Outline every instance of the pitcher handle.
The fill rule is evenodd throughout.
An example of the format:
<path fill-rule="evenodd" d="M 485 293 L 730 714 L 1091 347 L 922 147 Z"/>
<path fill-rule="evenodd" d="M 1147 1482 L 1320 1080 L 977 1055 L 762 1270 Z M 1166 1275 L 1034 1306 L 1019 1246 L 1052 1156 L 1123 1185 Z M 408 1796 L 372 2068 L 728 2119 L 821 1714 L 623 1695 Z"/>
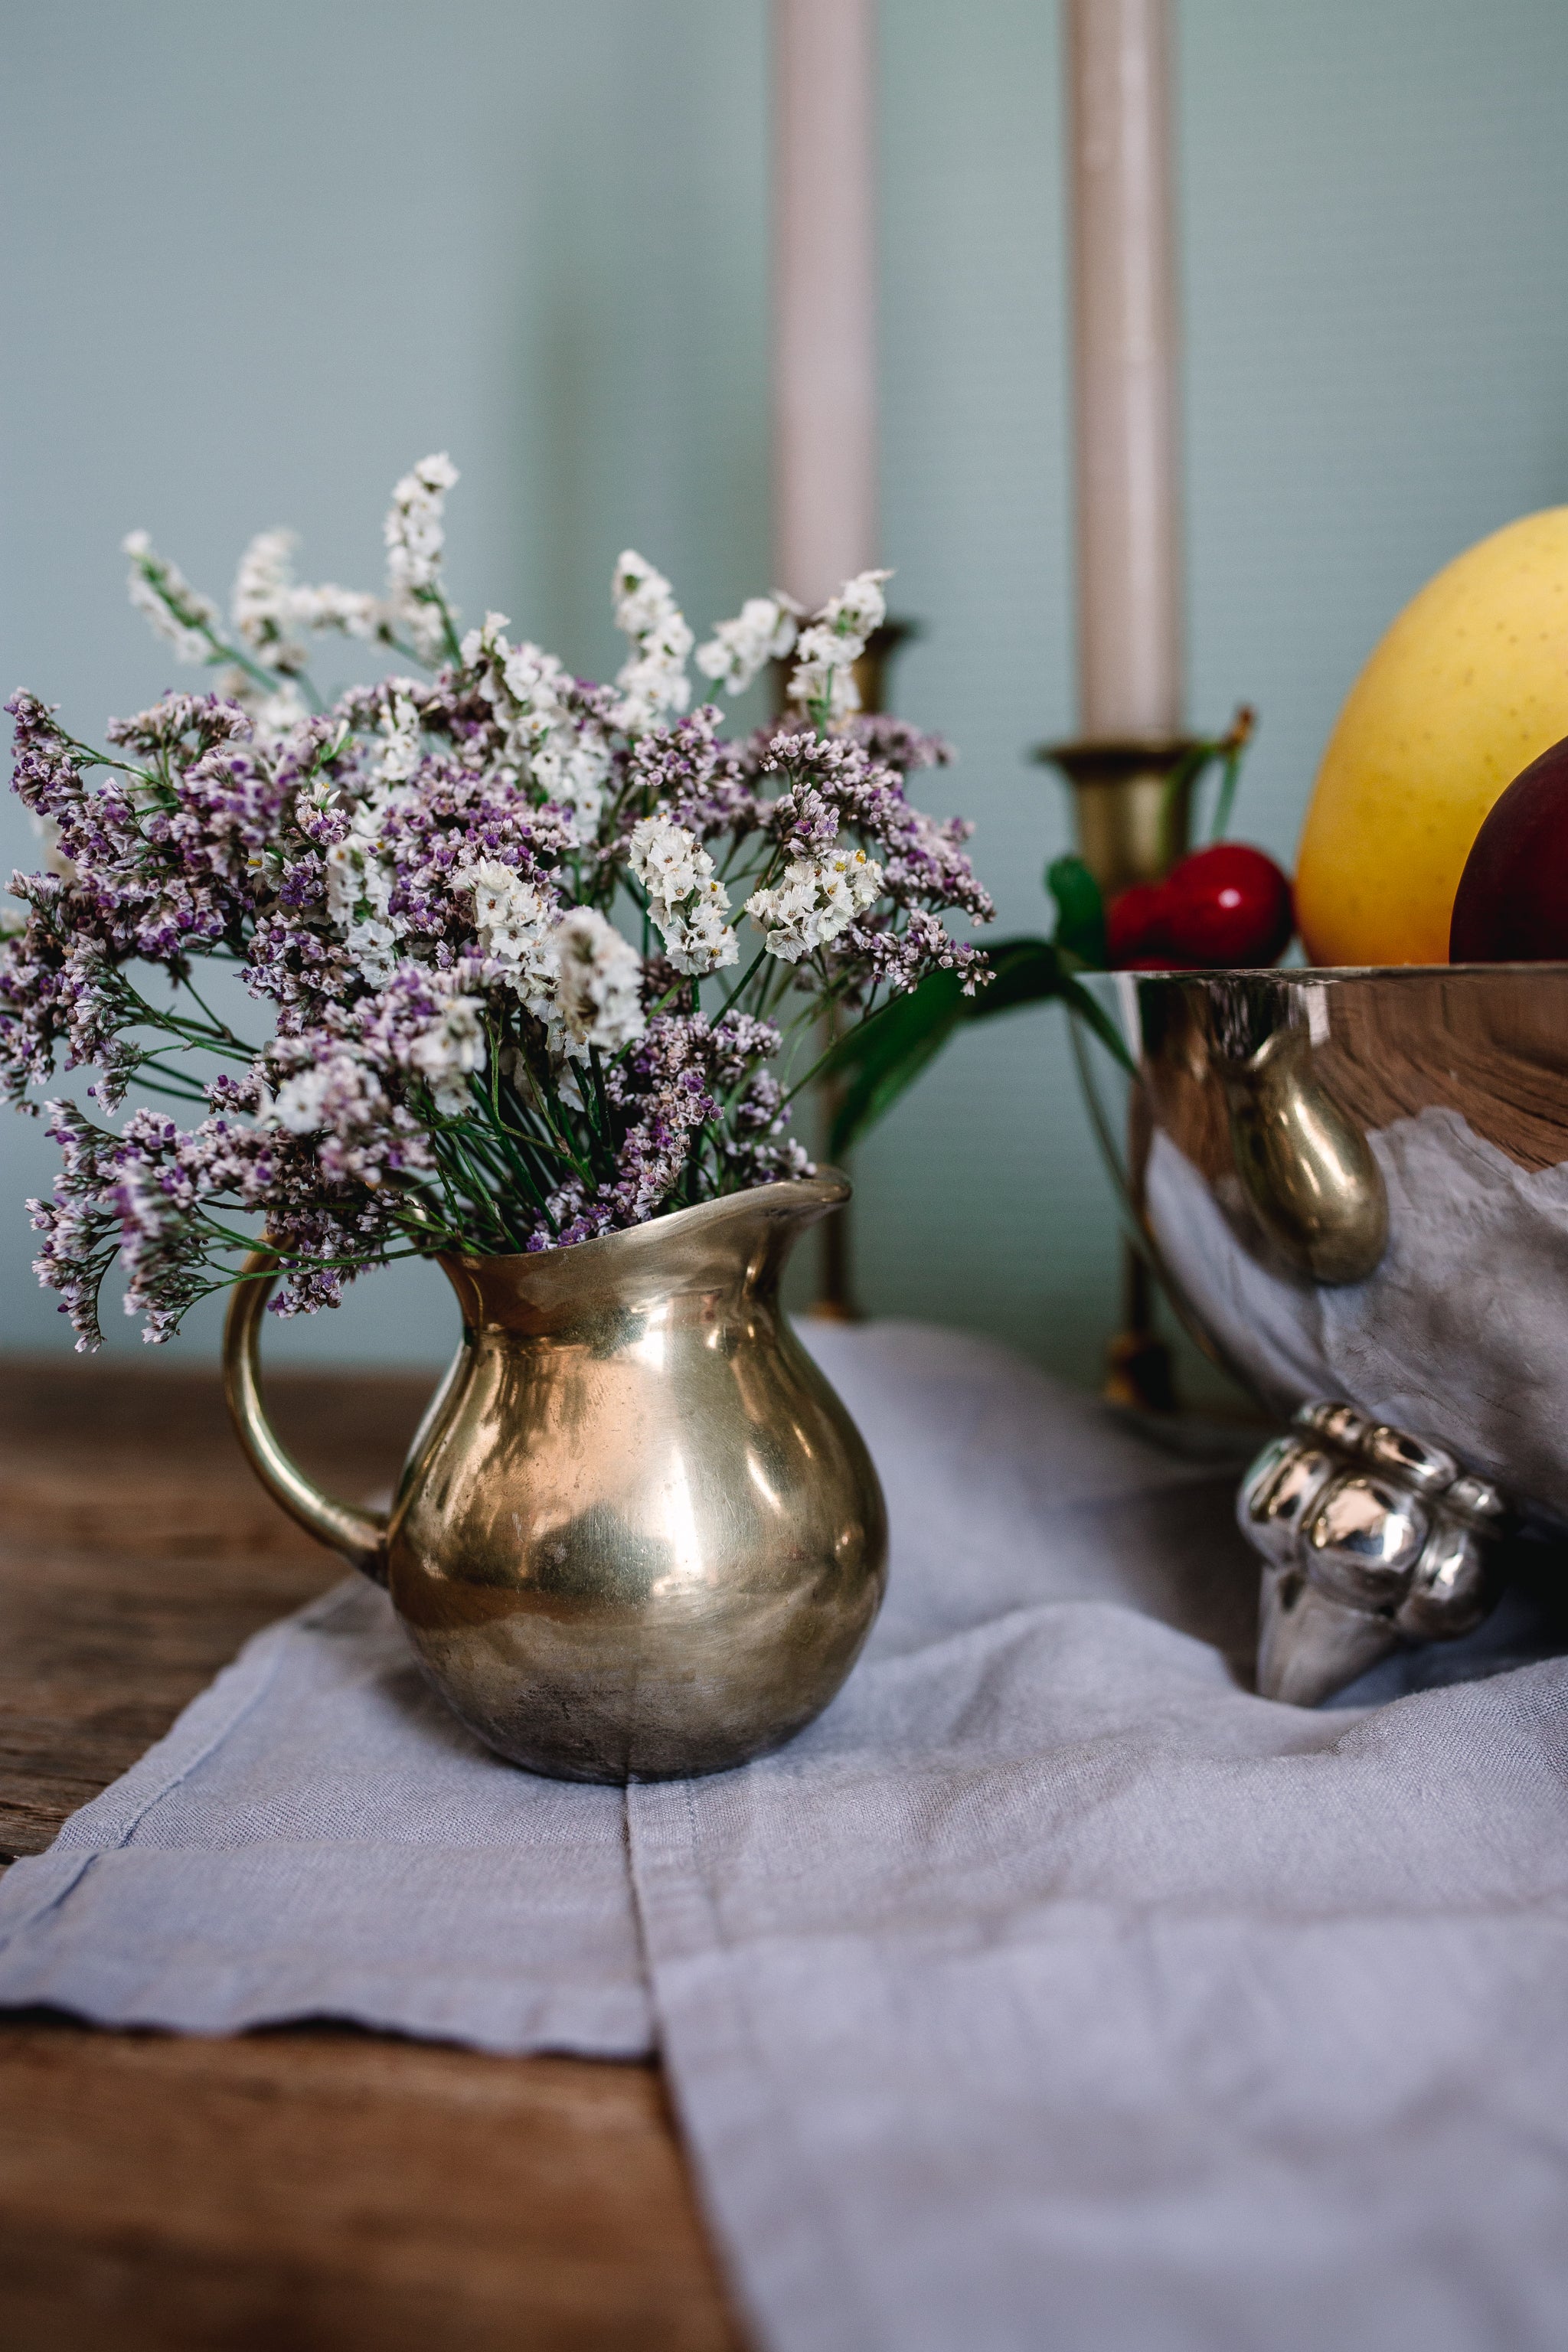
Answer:
<path fill-rule="evenodd" d="M 262 1485 L 298 1524 L 379 1584 L 386 1581 L 387 1515 L 357 1507 L 326 1495 L 301 1470 L 283 1448 L 267 1418 L 260 1391 L 259 1335 L 263 1316 L 276 1282 L 279 1263 L 274 1252 L 264 1249 L 250 1253 L 235 1286 L 226 1318 L 223 1352 L 226 1397 L 239 1442 Z"/>

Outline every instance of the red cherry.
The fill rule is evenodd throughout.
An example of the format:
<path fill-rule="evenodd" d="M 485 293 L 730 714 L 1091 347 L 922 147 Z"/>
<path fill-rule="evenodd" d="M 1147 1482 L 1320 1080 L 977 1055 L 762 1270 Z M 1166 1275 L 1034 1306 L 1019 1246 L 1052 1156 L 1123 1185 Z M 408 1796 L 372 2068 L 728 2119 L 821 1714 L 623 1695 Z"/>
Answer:
<path fill-rule="evenodd" d="M 1491 807 L 1468 856 L 1454 903 L 1449 946 L 1451 962 L 1561 961 L 1568 958 L 1568 740 L 1546 750 L 1509 785 Z"/>
<path fill-rule="evenodd" d="M 1140 883 L 1127 887 L 1110 902 L 1106 914 L 1108 963 L 1110 969 L 1160 968 L 1164 939 L 1164 886 L 1161 883 Z"/>
<path fill-rule="evenodd" d="M 1258 967 L 1273 964 L 1289 942 L 1295 926 L 1289 880 L 1275 862 L 1259 849 L 1242 844 L 1221 842 L 1192 853 L 1173 867 L 1163 885 L 1163 930 L 1173 961 L 1187 965 Z"/>

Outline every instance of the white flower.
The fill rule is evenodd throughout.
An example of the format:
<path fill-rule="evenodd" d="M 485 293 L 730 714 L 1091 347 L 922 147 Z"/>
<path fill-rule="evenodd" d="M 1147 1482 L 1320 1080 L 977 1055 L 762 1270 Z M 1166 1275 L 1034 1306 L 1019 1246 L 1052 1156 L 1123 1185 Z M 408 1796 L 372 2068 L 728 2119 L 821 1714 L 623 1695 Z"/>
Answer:
<path fill-rule="evenodd" d="M 405 688 L 410 681 L 392 680 L 387 682 L 394 689 L 390 707 L 383 711 L 377 724 L 384 744 L 377 756 L 374 772 L 376 782 L 386 787 L 406 782 L 413 776 L 422 755 L 423 727 L 418 709 Z M 384 806 L 386 794 L 373 795 L 378 805 Z"/>
<path fill-rule="evenodd" d="M 791 964 L 839 936 L 879 895 L 883 878 L 881 866 L 862 850 L 839 844 L 820 857 L 795 860 L 775 887 L 756 891 L 746 902 L 746 910 L 763 934 L 767 951 Z"/>
<path fill-rule="evenodd" d="M 796 646 L 797 665 L 789 681 L 789 699 L 806 706 L 822 708 L 830 724 L 841 720 L 859 707 L 859 697 L 853 675 L 854 666 L 865 650 L 866 641 L 885 620 L 886 608 L 880 584 L 892 575 L 886 570 L 866 571 L 847 583 L 801 633 Z"/>
<path fill-rule="evenodd" d="M 290 1132 L 302 1135 L 319 1130 L 324 1123 L 324 1105 L 329 1081 L 327 1069 L 319 1066 L 306 1069 L 287 1079 L 278 1091 L 273 1108 L 278 1122 Z"/>
<path fill-rule="evenodd" d="M 613 583 L 615 626 L 634 639 L 647 635 L 677 610 L 670 583 L 654 566 L 635 551 L 626 549 L 617 560 Z"/>
<path fill-rule="evenodd" d="M 407 1052 L 410 1064 L 428 1081 L 437 1109 L 447 1116 L 458 1116 L 468 1108 L 470 1097 L 463 1079 L 485 1066 L 486 1046 L 480 1000 L 457 994 L 448 1000 L 437 1023 L 414 1039 Z"/>
<path fill-rule="evenodd" d="M 350 926 L 347 937 L 347 945 L 361 971 L 372 981 L 383 982 L 391 978 L 396 964 L 401 928 L 377 917 Z"/>
<path fill-rule="evenodd" d="M 531 772 L 548 800 L 573 812 L 574 835 L 580 845 L 594 840 L 603 807 L 604 787 L 613 766 L 608 748 L 593 733 L 575 730 L 569 721 L 555 730 L 531 759 Z"/>
<path fill-rule="evenodd" d="M 231 603 L 231 617 L 239 640 L 268 666 L 289 673 L 304 667 L 309 650 L 298 633 L 333 629 L 363 640 L 374 636 L 382 616 L 376 599 L 368 593 L 346 591 L 331 584 L 312 588 L 294 582 L 291 559 L 298 541 L 294 532 L 277 529 L 256 535 L 240 561 Z"/>
<path fill-rule="evenodd" d="M 267 696 L 255 691 L 242 698 L 242 706 L 248 711 L 257 742 L 269 746 L 280 746 L 310 714 L 301 694 L 291 684 L 286 683 L 276 692 Z"/>
<path fill-rule="evenodd" d="M 558 969 L 559 1009 L 566 1053 L 585 1060 L 591 1046 L 613 1054 L 641 1038 L 647 1024 L 640 1000 L 641 958 L 609 921 L 594 908 L 575 908 L 562 916 L 553 935 Z"/>
<path fill-rule="evenodd" d="M 675 603 L 669 583 L 636 551 L 627 550 L 617 560 L 613 583 L 616 625 L 632 639 L 635 650 L 616 677 L 623 698 L 616 713 L 618 725 L 637 733 L 687 708 L 690 685 L 684 669 L 694 642 L 693 634 Z"/>
<path fill-rule="evenodd" d="M 348 591 L 329 583 L 315 586 L 300 585 L 294 590 L 294 611 L 300 626 L 315 631 L 336 630 L 353 638 L 369 640 L 377 634 L 384 614 L 378 600 L 367 592 Z"/>
<path fill-rule="evenodd" d="M 650 917 L 660 931 L 670 961 L 683 972 L 700 976 L 736 962 L 739 951 L 735 935 L 728 921 L 730 898 L 716 876 L 711 857 L 696 835 L 672 820 L 663 810 L 657 810 L 634 826 L 627 853 L 632 871 L 647 893 Z"/>
<path fill-rule="evenodd" d="M 860 638 L 862 645 L 886 620 L 886 604 L 881 584 L 893 575 L 889 569 L 866 571 L 846 583 L 837 596 L 829 600 L 820 617 L 833 629 Z"/>
<path fill-rule="evenodd" d="M 748 598 L 737 617 L 716 624 L 713 635 L 696 654 L 697 666 L 706 676 L 737 694 L 744 692 L 768 661 L 786 657 L 795 642 L 798 609 L 787 596 Z"/>
<path fill-rule="evenodd" d="M 214 647 L 209 634 L 219 619 L 217 606 L 194 588 L 174 564 L 157 557 L 146 530 L 134 530 L 122 541 L 122 551 L 132 559 L 127 586 L 131 603 L 149 619 L 157 633 L 174 646 L 180 660 L 199 664 L 211 659 Z"/>
<path fill-rule="evenodd" d="M 370 811 L 357 811 L 350 835 L 325 851 L 328 913 L 361 971 L 373 981 L 389 978 L 395 961 L 402 921 L 390 919 L 387 912 L 393 884 L 391 870 L 364 829 L 374 822 Z"/>
<path fill-rule="evenodd" d="M 385 1114 L 385 1095 L 374 1073 L 348 1052 L 341 1052 L 322 1063 L 309 1066 L 284 1079 L 268 1110 L 264 1097 L 263 1114 L 295 1135 L 304 1135 L 331 1129 L 342 1136 L 372 1126 Z"/>
<path fill-rule="evenodd" d="M 503 757 L 529 773 L 548 799 L 576 811 L 575 836 L 581 844 L 592 839 L 602 806 L 602 787 L 611 765 L 608 751 L 580 728 L 564 701 L 570 677 L 560 661 L 531 643 L 511 647 L 505 635 L 506 615 L 489 612 L 481 629 L 468 631 L 459 649 L 465 666 L 479 674 L 480 695 L 493 706 L 504 734 Z"/>
<path fill-rule="evenodd" d="M 717 879 L 704 885 L 688 908 L 678 909 L 650 901 L 650 908 L 660 929 L 669 961 L 683 973 L 703 976 L 738 962 L 739 946 L 735 931 L 728 920 L 730 898 Z"/>
<path fill-rule="evenodd" d="M 241 642 L 275 667 L 287 670 L 302 667 L 307 657 L 306 646 L 289 637 L 294 584 L 290 559 L 298 542 L 294 532 L 281 529 L 261 532 L 252 539 L 240 561 L 231 601 L 231 618 Z"/>
<path fill-rule="evenodd" d="M 377 982 L 390 977 L 407 920 L 389 911 L 395 874 L 382 846 L 386 813 L 411 798 L 410 780 L 423 755 L 423 721 L 405 681 L 392 680 L 392 702 L 378 719 L 381 741 L 365 798 L 351 812 L 348 835 L 324 850 L 328 913 L 363 973 Z"/>
<path fill-rule="evenodd" d="M 395 484 L 384 526 L 389 583 L 396 595 L 433 587 L 437 582 L 444 542 L 442 523 L 445 493 L 455 486 L 460 476 L 444 451 L 425 458 Z"/>
<path fill-rule="evenodd" d="M 16 937 L 26 930 L 29 918 L 26 907 L 7 895 L 0 898 L 0 940 Z"/>
<path fill-rule="evenodd" d="M 487 612 L 482 626 L 469 629 L 461 639 L 460 651 L 464 666 L 471 669 L 486 668 L 498 660 L 504 662 L 508 651 L 504 633 L 510 624 L 508 616 L 498 612 Z M 488 688 L 480 688 L 488 694 Z"/>
<path fill-rule="evenodd" d="M 504 684 L 514 703 L 521 709 L 542 715 L 547 724 L 559 707 L 558 685 L 565 675 L 560 660 L 530 642 L 526 642 L 508 653 L 502 671 Z"/>
<path fill-rule="evenodd" d="M 424 459 L 395 485 L 384 526 L 389 600 L 398 620 L 412 636 L 416 651 L 429 658 L 438 655 L 445 639 L 438 583 L 444 540 L 444 496 L 460 478 L 445 452 Z"/>
<path fill-rule="evenodd" d="M 632 870 L 649 895 L 675 902 L 685 898 L 714 871 L 711 859 L 695 835 L 672 820 L 660 809 L 636 824 L 630 838 L 628 856 Z"/>
<path fill-rule="evenodd" d="M 552 939 L 555 909 L 536 886 L 500 861 L 491 858 L 453 874 L 450 884 L 453 894 L 471 898 L 475 930 L 483 954 L 500 968 L 500 978 L 540 1019 L 549 1017 L 557 982 L 556 953 Z"/>
<path fill-rule="evenodd" d="M 489 681 L 488 693 L 508 730 L 507 753 L 515 758 L 524 757 L 543 740 L 563 717 L 562 691 L 567 677 L 561 661 L 530 642 L 510 649 L 501 638 L 497 648 L 503 658 L 498 673 Z"/>

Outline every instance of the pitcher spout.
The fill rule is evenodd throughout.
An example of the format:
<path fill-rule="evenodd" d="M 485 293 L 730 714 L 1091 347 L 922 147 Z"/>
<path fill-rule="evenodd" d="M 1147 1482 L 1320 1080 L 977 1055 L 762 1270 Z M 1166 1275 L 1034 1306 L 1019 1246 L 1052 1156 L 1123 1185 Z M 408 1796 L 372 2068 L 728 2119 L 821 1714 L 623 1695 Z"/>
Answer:
<path fill-rule="evenodd" d="M 774 1297 L 788 1259 L 802 1233 L 849 1200 L 852 1188 L 844 1175 L 830 1169 L 810 1178 L 787 1180 L 724 1196 L 565 1248 L 500 1256 L 442 1254 L 439 1260 L 458 1296 L 466 1329 L 546 1337 L 605 1312 L 622 1313 L 679 1296 L 768 1301 Z"/>

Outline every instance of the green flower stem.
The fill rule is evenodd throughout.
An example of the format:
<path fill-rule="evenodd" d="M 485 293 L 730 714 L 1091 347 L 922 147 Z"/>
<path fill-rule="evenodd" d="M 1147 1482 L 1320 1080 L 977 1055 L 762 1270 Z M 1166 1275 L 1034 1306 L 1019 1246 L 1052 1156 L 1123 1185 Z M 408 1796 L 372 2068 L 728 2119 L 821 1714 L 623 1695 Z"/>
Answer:
<path fill-rule="evenodd" d="M 721 1021 L 736 1003 L 754 977 L 769 951 L 764 942 L 744 974 L 726 998 L 717 1017 Z"/>

